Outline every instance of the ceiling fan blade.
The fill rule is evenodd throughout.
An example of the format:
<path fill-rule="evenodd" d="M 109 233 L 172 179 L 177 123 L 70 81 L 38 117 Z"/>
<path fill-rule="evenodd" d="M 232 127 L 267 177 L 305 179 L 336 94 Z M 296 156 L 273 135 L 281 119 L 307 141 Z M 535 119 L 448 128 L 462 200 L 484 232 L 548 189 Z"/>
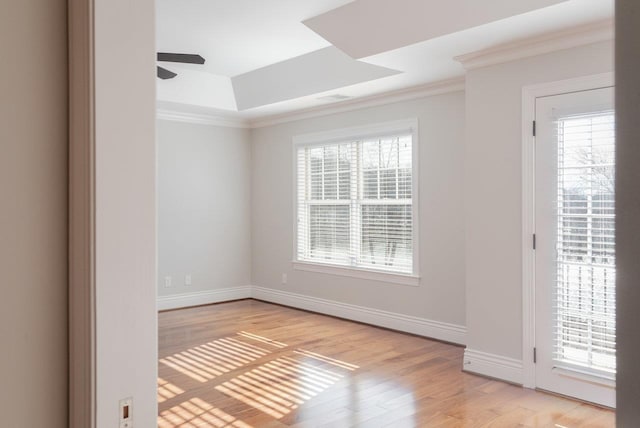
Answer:
<path fill-rule="evenodd" d="M 157 55 L 157 60 L 165 62 L 174 62 L 196 64 L 205 64 L 205 59 L 199 55 L 195 54 L 166 53 L 158 52 Z"/>
<path fill-rule="evenodd" d="M 171 72 L 171 71 L 159 66 L 157 66 L 157 77 L 164 80 L 173 78 L 177 76 L 177 73 Z"/>

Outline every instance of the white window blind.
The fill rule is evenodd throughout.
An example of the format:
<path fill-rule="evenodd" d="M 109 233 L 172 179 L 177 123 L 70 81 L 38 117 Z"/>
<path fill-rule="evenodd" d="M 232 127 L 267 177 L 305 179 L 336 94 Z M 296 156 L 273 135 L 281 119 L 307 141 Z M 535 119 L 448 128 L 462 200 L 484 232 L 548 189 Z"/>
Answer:
<path fill-rule="evenodd" d="M 305 145 L 297 146 L 297 260 L 302 261 L 397 273 L 410 274 L 414 273 L 413 258 L 414 252 L 412 152 L 413 134 L 409 131 L 392 135 L 337 143 Z"/>
<path fill-rule="evenodd" d="M 609 111 L 593 114 L 561 118 L 557 123 L 558 140 L 557 233 L 557 278 L 555 298 L 555 360 L 557 365 L 582 370 L 606 377 L 612 377 L 615 372 L 615 281 L 616 277 L 615 254 L 614 182 L 615 162 L 615 141 L 614 112 Z"/>

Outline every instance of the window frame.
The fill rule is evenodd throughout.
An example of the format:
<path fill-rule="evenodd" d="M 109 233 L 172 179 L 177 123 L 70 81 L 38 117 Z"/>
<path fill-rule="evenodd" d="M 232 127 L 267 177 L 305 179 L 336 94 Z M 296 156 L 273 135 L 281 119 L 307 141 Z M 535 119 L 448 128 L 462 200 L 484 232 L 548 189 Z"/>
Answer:
<path fill-rule="evenodd" d="M 417 118 L 399 120 L 307 134 L 293 136 L 292 155 L 292 164 L 293 178 L 292 182 L 293 220 L 293 251 L 292 264 L 294 270 L 306 271 L 365 279 L 403 285 L 420 286 L 419 263 L 419 161 L 419 141 L 418 122 Z M 412 208 L 412 273 L 391 272 L 382 270 L 318 262 L 298 259 L 298 148 L 303 147 L 322 146 L 344 142 L 351 142 L 369 138 L 375 138 L 395 135 L 402 133 L 410 133 L 412 140 L 412 196 L 411 200 Z"/>

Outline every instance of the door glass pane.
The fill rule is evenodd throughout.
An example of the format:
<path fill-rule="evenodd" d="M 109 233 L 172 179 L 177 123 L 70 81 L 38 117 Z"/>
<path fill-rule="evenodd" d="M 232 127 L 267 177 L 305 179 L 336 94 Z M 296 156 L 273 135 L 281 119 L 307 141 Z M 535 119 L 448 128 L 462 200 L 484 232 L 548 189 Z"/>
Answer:
<path fill-rule="evenodd" d="M 614 186 L 615 166 L 615 135 L 613 110 L 595 114 L 565 117 L 557 121 L 558 142 L 557 231 L 557 277 L 554 306 L 555 312 L 555 343 L 554 358 L 558 366 L 576 367 L 606 375 L 615 374 L 615 242 L 614 238 L 615 224 L 614 212 L 615 202 Z"/>

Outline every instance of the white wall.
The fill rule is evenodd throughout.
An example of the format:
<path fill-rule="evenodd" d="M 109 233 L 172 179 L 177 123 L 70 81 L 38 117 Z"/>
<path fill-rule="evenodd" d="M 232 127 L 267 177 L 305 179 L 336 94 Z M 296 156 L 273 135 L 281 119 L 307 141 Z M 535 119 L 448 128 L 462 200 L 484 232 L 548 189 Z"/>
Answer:
<path fill-rule="evenodd" d="M 463 175 L 464 93 L 456 92 L 447 94 L 256 129 L 252 131 L 252 281 L 254 285 L 459 325 L 465 324 Z M 417 117 L 419 121 L 420 207 L 420 287 L 414 287 L 296 270 L 292 270 L 293 250 L 293 147 L 292 138 L 296 135 L 403 119 Z M 289 275 L 287 285 L 281 283 L 282 273 Z"/>
<path fill-rule="evenodd" d="M 472 349 L 515 359 L 522 359 L 522 233 L 521 211 L 522 195 L 521 140 L 522 128 L 521 107 L 523 86 L 605 72 L 613 70 L 613 56 L 612 43 L 604 42 L 469 71 L 466 80 L 466 151 L 464 164 L 466 179 L 466 296 L 467 346 Z"/>
<path fill-rule="evenodd" d="M 159 120 L 157 125 L 158 161 L 158 291 L 160 296 L 166 296 L 250 285 L 251 277 L 250 224 L 250 190 L 251 158 L 249 130 L 163 120 Z M 185 277 L 189 273 L 192 277 L 192 286 L 185 286 Z M 165 276 L 172 276 L 172 287 L 165 287 Z"/>
<path fill-rule="evenodd" d="M 136 427 L 151 427 L 157 424 L 156 382 L 157 366 L 156 262 L 155 91 L 156 76 L 154 12 L 154 0 L 95 0 L 95 86 L 96 226 L 96 341 L 97 428 L 115 427 L 119 425 L 119 399 L 133 397 L 133 416 Z"/>
<path fill-rule="evenodd" d="M 0 194 L 2 199 L 0 211 L 0 270 L 2 274 L 0 306 L 0 414 L 2 427 L 41 427 L 62 428 L 68 426 L 67 397 L 67 173 L 68 128 L 66 0 L 23 0 L 15 2 L 3 2 L 0 8 L 0 51 L 2 55 L 0 70 Z"/>

